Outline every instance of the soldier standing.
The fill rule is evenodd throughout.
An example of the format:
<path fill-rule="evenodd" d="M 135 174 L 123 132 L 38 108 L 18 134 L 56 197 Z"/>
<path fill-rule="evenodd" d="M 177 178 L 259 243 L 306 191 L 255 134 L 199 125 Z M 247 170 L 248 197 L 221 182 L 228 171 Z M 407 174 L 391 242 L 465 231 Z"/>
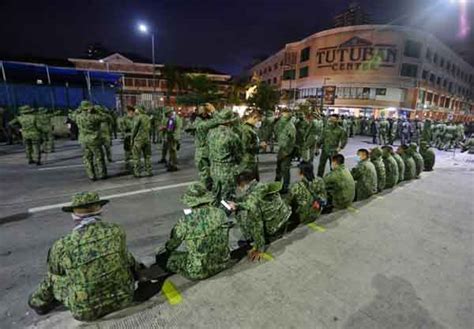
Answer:
<path fill-rule="evenodd" d="M 48 113 L 48 109 L 44 108 L 39 108 L 38 111 L 37 118 L 38 122 L 38 126 L 41 132 L 42 148 L 43 152 L 55 152 L 54 138 L 53 133 L 52 118 L 55 114 Z"/>
<path fill-rule="evenodd" d="M 312 110 L 308 109 L 304 115 L 305 115 L 304 119 L 307 123 L 306 130 L 304 134 L 303 141 L 301 148 L 301 156 L 303 161 L 308 162 L 312 164 L 314 160 L 315 153 L 318 135 L 320 133 L 316 124 Z"/>
<path fill-rule="evenodd" d="M 409 121 L 405 118 L 402 123 L 401 130 L 401 144 L 404 145 L 410 142 L 411 125 Z"/>
<path fill-rule="evenodd" d="M 99 105 L 95 105 L 94 107 L 96 111 L 101 113 L 104 115 L 105 119 L 101 124 L 100 128 L 101 130 L 102 145 L 104 149 L 104 153 L 108 161 L 112 163 L 112 128 L 113 130 L 112 123 L 113 118 L 110 113 L 103 107 Z"/>
<path fill-rule="evenodd" d="M 135 110 L 134 120 L 131 139 L 132 145 L 132 154 L 134 166 L 133 169 L 133 175 L 137 178 L 141 177 L 142 169 L 144 172 L 144 177 L 153 177 L 151 159 L 151 153 L 150 132 L 151 126 L 150 117 L 146 113 L 144 107 L 138 106 Z M 144 163 L 143 169 L 141 161 L 143 155 Z"/>
<path fill-rule="evenodd" d="M 378 144 L 381 145 L 386 145 L 388 141 L 389 125 L 388 121 L 386 120 L 382 117 L 379 122 L 378 131 Z"/>
<path fill-rule="evenodd" d="M 260 126 L 258 133 L 260 140 L 262 143 L 262 151 L 263 153 L 267 153 L 267 148 L 269 145 L 270 149 L 270 153 L 274 151 L 274 142 L 273 138 L 274 134 L 274 117 L 272 116 L 267 112 L 266 111 L 263 117 L 261 128 Z"/>
<path fill-rule="evenodd" d="M 230 200 L 234 198 L 236 183 L 236 176 L 238 175 L 239 165 L 242 159 L 242 154 L 243 150 L 240 138 L 234 131 L 232 126 L 238 122 L 238 119 L 230 109 L 224 109 L 216 113 L 215 119 L 217 126 L 209 131 L 207 141 L 209 148 L 210 172 L 212 180 L 212 190 L 217 201 L 222 199 L 226 200 Z"/>
<path fill-rule="evenodd" d="M 275 131 L 278 145 L 277 164 L 275 181 L 283 181 L 282 193 L 287 193 L 290 181 L 290 174 L 291 162 L 296 140 L 296 129 L 293 123 L 290 110 L 286 108 L 282 110 L 282 115 L 277 122 Z"/>
<path fill-rule="evenodd" d="M 337 125 L 337 115 L 332 115 L 329 120 L 328 125 L 324 128 L 322 136 L 320 142 L 319 146 L 322 150 L 318 168 L 318 176 L 323 177 L 327 161 L 329 160 L 331 166 L 331 157 L 339 152 L 346 146 L 348 138 L 345 132 L 342 128 Z"/>
<path fill-rule="evenodd" d="M 176 134 L 180 129 L 177 124 L 176 115 L 172 108 L 167 108 L 165 113 L 166 117 L 166 122 L 162 129 L 163 131 L 164 141 L 166 144 L 166 148 L 169 153 L 169 160 L 165 161 L 167 167 L 167 171 L 173 172 L 178 170 L 177 165 L 177 152 L 178 142 L 176 139 Z"/>
<path fill-rule="evenodd" d="M 243 117 L 244 122 L 241 127 L 241 138 L 243 150 L 242 161 L 241 160 L 240 172 L 250 172 L 254 173 L 254 178 L 259 182 L 259 176 L 258 155 L 260 147 L 259 143 L 259 139 L 256 130 L 256 126 L 258 122 L 260 122 L 261 117 L 257 110 L 249 110 Z"/>
<path fill-rule="evenodd" d="M 131 163 L 132 157 L 132 144 L 131 140 L 134 121 L 134 117 L 135 109 L 131 106 L 127 106 L 127 114 L 123 117 L 119 119 L 119 125 L 122 136 L 123 142 L 124 153 L 125 167 L 127 171 L 131 171 L 133 167 Z"/>
<path fill-rule="evenodd" d="M 29 165 L 31 164 L 41 165 L 41 132 L 34 109 L 27 105 L 19 107 L 19 111 L 20 115 L 8 123 L 11 126 L 20 125 L 21 127 L 23 142 L 25 146 L 25 150 Z"/>
<path fill-rule="evenodd" d="M 430 119 L 426 119 L 423 124 L 422 136 L 422 140 L 426 141 L 429 145 L 431 145 L 432 135 L 432 122 Z"/>
<path fill-rule="evenodd" d="M 88 177 L 92 180 L 103 179 L 107 178 L 107 171 L 102 143 L 101 130 L 101 123 L 109 119 L 102 113 L 97 111 L 89 101 L 82 101 L 78 110 L 70 114 L 72 120 L 77 123 L 79 130 L 79 141 L 83 149 L 83 161 Z"/>

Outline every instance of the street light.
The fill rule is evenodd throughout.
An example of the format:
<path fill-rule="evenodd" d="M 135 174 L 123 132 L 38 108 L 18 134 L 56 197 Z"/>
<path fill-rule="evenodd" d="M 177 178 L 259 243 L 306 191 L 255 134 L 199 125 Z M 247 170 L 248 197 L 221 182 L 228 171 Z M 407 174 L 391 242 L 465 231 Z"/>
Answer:
<path fill-rule="evenodd" d="M 150 34 L 151 36 L 152 59 L 153 73 L 152 71 L 153 76 L 153 80 L 152 85 L 153 85 L 152 102 L 152 106 L 154 109 L 154 102 L 156 90 L 155 71 L 156 71 L 155 64 L 155 37 L 154 33 L 149 31 L 149 29 L 147 25 L 143 23 L 139 23 L 138 25 L 138 29 L 141 33 L 146 34 Z"/>

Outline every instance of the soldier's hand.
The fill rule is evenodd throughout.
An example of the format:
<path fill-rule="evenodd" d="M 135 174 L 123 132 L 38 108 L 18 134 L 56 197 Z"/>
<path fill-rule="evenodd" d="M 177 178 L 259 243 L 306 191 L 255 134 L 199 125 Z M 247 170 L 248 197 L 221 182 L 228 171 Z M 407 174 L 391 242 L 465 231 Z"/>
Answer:
<path fill-rule="evenodd" d="M 263 258 L 263 253 L 258 250 L 254 249 L 253 248 L 250 252 L 249 250 L 248 256 L 249 260 L 253 262 L 257 261 L 261 261 Z"/>

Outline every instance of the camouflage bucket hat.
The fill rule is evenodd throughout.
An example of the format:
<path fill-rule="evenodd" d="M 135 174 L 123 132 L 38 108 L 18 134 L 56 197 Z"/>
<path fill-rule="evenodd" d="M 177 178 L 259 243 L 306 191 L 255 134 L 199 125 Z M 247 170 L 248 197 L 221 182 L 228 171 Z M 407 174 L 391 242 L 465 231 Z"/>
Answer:
<path fill-rule="evenodd" d="M 207 204 L 211 203 L 215 201 L 215 199 L 211 192 L 208 191 L 202 183 L 195 183 L 190 185 L 184 195 L 182 196 L 181 201 L 188 206 L 192 208 L 203 204 Z"/>
<path fill-rule="evenodd" d="M 218 111 L 214 117 L 216 121 L 220 124 L 231 123 L 237 120 L 238 120 L 238 116 L 230 109 L 224 109 L 220 111 Z"/>
<path fill-rule="evenodd" d="M 82 101 L 81 100 L 80 107 L 82 109 L 91 109 L 93 108 L 93 104 L 89 101 L 86 100 Z"/>
<path fill-rule="evenodd" d="M 135 107 L 136 111 L 137 109 L 139 113 L 142 114 L 146 114 L 146 110 L 144 106 L 143 105 L 139 105 Z"/>
<path fill-rule="evenodd" d="M 96 192 L 81 192 L 75 194 L 72 199 L 71 205 L 62 207 L 62 211 L 67 212 L 71 212 L 76 208 L 86 208 L 93 205 L 98 205 L 102 206 L 108 203 L 110 201 L 108 200 L 101 200 L 98 193 Z"/>
<path fill-rule="evenodd" d="M 25 114 L 32 113 L 34 110 L 28 105 L 24 105 L 18 108 L 20 114 Z"/>

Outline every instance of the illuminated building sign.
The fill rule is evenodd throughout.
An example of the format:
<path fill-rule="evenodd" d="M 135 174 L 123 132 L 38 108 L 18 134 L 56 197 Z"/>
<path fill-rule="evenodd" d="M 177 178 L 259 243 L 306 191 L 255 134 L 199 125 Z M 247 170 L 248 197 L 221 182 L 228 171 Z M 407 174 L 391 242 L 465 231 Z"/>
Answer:
<path fill-rule="evenodd" d="M 390 44 L 374 44 L 367 40 L 358 37 L 354 37 L 338 46 L 322 48 L 318 49 L 316 54 L 317 68 L 330 68 L 335 71 L 358 70 L 376 70 L 382 67 L 394 67 L 397 60 L 397 49 L 396 45 Z"/>

